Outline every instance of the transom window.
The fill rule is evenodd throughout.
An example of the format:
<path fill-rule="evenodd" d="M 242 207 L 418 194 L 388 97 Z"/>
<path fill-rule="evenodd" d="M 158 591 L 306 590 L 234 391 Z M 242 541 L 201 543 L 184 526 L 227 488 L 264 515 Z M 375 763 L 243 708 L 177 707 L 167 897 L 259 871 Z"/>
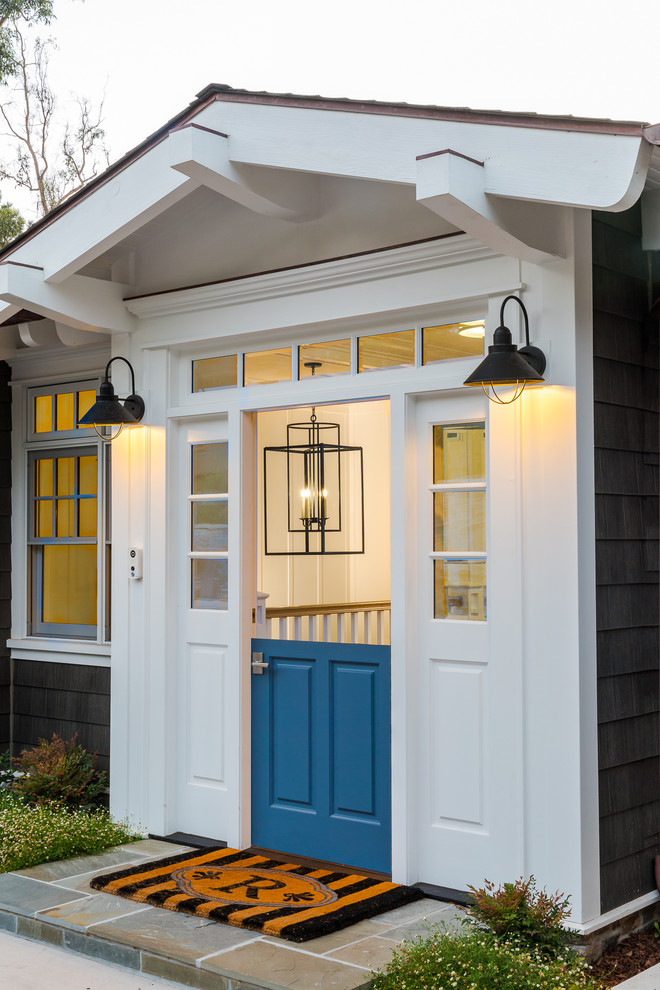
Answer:
<path fill-rule="evenodd" d="M 329 341 L 303 343 L 296 347 L 286 346 L 270 350 L 249 352 L 192 360 L 192 392 L 199 392 L 241 385 L 246 386 L 291 381 L 295 364 L 298 381 L 313 374 L 309 365 L 313 362 L 316 376 L 330 375 L 361 374 L 381 369 L 423 366 L 454 359 L 483 355 L 485 342 L 485 319 L 434 325 L 423 325 L 397 330 L 357 335 Z M 239 380 L 238 370 L 242 363 L 242 375 Z"/>
<path fill-rule="evenodd" d="M 460 620 L 485 621 L 487 609 L 486 576 L 486 503 L 485 422 L 437 425 L 433 427 L 433 482 L 431 486 L 433 521 L 433 545 L 431 553 L 434 589 L 434 618 Z"/>
<path fill-rule="evenodd" d="M 78 421 L 95 403 L 97 380 L 92 380 L 47 387 L 34 388 L 28 389 L 28 439 L 62 439 L 90 435 L 90 428 L 78 427 Z"/>

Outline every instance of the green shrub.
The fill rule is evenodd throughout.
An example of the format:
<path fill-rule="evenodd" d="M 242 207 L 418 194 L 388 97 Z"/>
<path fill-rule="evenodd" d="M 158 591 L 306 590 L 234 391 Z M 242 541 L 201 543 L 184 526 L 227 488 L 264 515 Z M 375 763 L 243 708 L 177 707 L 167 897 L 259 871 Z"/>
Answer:
<path fill-rule="evenodd" d="M 6 790 L 0 792 L 0 873 L 19 869 L 73 856 L 96 853 L 115 845 L 141 838 L 127 823 L 114 823 L 104 809 L 91 812 L 72 810 L 60 804 L 54 803 L 28 804 L 19 796 Z"/>
<path fill-rule="evenodd" d="M 537 890 L 535 878 L 531 876 L 527 881 L 522 878 L 515 883 L 505 883 L 496 889 L 492 882 L 486 880 L 482 888 L 469 887 L 475 902 L 469 909 L 472 917 L 485 926 L 501 939 L 514 939 L 527 946 L 548 955 L 553 955 L 575 941 L 575 935 L 564 927 L 563 922 L 570 915 L 569 898 L 562 893 L 549 894 Z"/>
<path fill-rule="evenodd" d="M 16 769 L 23 774 L 11 786 L 15 792 L 30 802 L 58 802 L 73 807 L 92 808 L 106 788 L 107 774 L 98 772 L 94 767 L 96 754 L 91 754 L 76 742 L 77 735 L 66 741 L 54 734 L 50 741 L 41 738 L 38 746 L 30 750 L 24 750 L 14 762 Z"/>
<path fill-rule="evenodd" d="M 560 954 L 553 959 L 514 940 L 501 941 L 473 924 L 467 924 L 456 932 L 440 927 L 431 929 L 428 936 L 405 943 L 385 968 L 373 975 L 372 990 L 597 990 L 601 985 L 590 977 L 588 967 L 574 954 Z"/>

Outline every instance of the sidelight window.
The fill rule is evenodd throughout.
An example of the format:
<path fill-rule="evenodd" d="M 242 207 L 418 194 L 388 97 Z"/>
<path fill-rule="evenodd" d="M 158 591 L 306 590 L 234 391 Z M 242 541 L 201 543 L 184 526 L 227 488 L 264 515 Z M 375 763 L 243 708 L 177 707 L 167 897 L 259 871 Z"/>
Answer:
<path fill-rule="evenodd" d="M 434 618 L 461 620 L 485 621 L 487 608 L 486 579 L 486 496 L 485 423 L 480 422 L 433 426 L 433 483 L 431 487 L 433 520 L 433 545 L 431 553 L 434 589 Z"/>

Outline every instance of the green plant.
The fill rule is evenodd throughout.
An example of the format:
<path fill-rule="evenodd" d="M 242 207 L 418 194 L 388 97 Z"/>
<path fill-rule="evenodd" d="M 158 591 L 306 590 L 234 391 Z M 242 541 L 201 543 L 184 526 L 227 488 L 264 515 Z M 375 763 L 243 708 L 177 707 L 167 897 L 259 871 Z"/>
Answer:
<path fill-rule="evenodd" d="M 564 927 L 563 922 L 569 915 L 569 898 L 562 893 L 547 894 L 544 890 L 537 890 L 534 875 L 525 880 L 521 878 L 514 883 L 505 883 L 497 888 L 491 881 L 485 881 L 482 888 L 469 887 L 475 902 L 469 909 L 471 916 L 501 939 L 517 939 L 523 944 L 550 956 L 570 945 L 575 939 L 575 935 Z"/>
<path fill-rule="evenodd" d="M 573 954 L 560 954 L 553 959 L 514 940 L 502 941 L 471 923 L 455 932 L 442 927 L 430 928 L 429 936 L 405 942 L 386 967 L 373 975 L 372 990 L 597 990 L 601 985 L 590 976 L 588 966 Z"/>
<path fill-rule="evenodd" d="M 88 752 L 76 741 L 77 736 L 65 741 L 54 733 L 51 740 L 40 739 L 38 746 L 30 750 L 24 750 L 14 762 L 17 770 L 23 774 L 11 784 L 12 790 L 30 802 L 57 802 L 80 808 L 91 808 L 105 789 L 107 781 L 106 773 L 98 772 L 94 766 L 96 755 Z"/>
<path fill-rule="evenodd" d="M 47 862 L 79 855 L 96 853 L 113 846 L 140 838 L 139 834 L 125 822 L 116 823 L 111 820 L 107 812 L 100 810 L 91 812 L 71 810 L 60 804 L 53 803 L 29 804 L 16 794 L 6 790 L 0 793 L 0 873 L 25 868 Z"/>

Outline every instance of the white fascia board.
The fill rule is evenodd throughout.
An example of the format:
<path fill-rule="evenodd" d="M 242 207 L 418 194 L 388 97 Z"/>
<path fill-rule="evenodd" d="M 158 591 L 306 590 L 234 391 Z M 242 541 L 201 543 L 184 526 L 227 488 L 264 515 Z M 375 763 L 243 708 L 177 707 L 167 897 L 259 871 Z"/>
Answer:
<path fill-rule="evenodd" d="M 556 147 L 545 149 L 543 169 L 535 173 L 527 167 L 527 162 L 494 158 L 485 163 L 486 176 L 484 189 L 487 194 L 529 201 L 550 202 L 560 205 L 616 212 L 627 210 L 639 199 L 644 187 L 654 147 L 641 137 L 582 133 L 572 147 L 566 142 L 558 141 Z M 564 137 L 576 137 L 572 132 L 560 135 Z"/>
<path fill-rule="evenodd" d="M 199 114 L 196 120 L 230 135 L 232 162 L 413 185 L 416 181 L 416 158 L 450 148 L 485 165 L 486 174 L 484 192 L 489 195 L 599 210 L 624 210 L 639 198 L 653 148 L 641 135 L 626 135 L 499 125 L 302 108 L 249 105 L 222 101 L 212 104 Z"/>
<path fill-rule="evenodd" d="M 188 177 L 254 212 L 292 222 L 306 221 L 318 216 L 318 177 L 283 172 L 279 170 L 259 169 L 262 189 L 256 190 L 247 172 L 247 167 L 233 164 L 231 160 L 231 143 L 227 135 L 191 122 L 170 134 L 167 143 L 170 150 L 172 168 Z"/>
<path fill-rule="evenodd" d="M 126 168 L 77 203 L 23 245 L 11 256 L 12 260 L 43 267 L 45 282 L 60 283 L 175 204 L 197 187 L 198 183 L 170 168 L 166 140 L 154 147 Z"/>
<path fill-rule="evenodd" d="M 566 226 L 563 222 L 562 209 L 544 204 L 530 203 L 521 208 L 518 204 L 487 197 L 485 190 L 486 169 L 483 164 L 448 149 L 441 152 L 421 157 L 417 162 L 416 196 L 418 202 L 498 252 L 510 255 L 535 264 L 556 260 L 566 255 L 565 236 Z M 541 210 L 544 217 L 536 216 Z"/>
<path fill-rule="evenodd" d="M 81 276 L 72 276 L 62 285 L 49 285 L 44 280 L 44 272 L 40 269 L 10 262 L 0 263 L 0 299 L 79 330 L 96 331 L 115 333 L 131 333 L 135 328 L 135 320 L 127 311 L 123 298 L 126 286 Z"/>

